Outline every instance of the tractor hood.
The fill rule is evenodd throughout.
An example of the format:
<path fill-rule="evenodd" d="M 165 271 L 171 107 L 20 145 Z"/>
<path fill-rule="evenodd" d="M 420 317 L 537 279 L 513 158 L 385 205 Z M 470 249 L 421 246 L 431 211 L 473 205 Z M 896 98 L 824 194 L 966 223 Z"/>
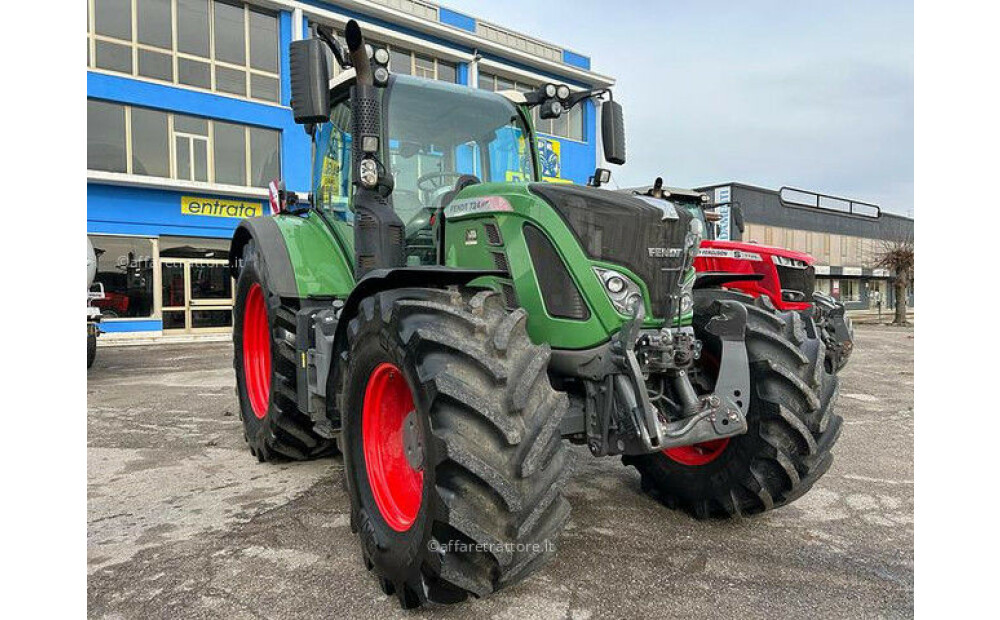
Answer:
<path fill-rule="evenodd" d="M 542 198 L 555 209 L 573 232 L 586 254 L 592 259 L 624 266 L 640 277 L 649 292 L 651 308 L 655 317 L 665 319 L 674 316 L 679 298 L 681 279 L 693 259 L 685 249 L 691 227 L 692 216 L 685 209 L 675 209 L 670 203 L 660 200 L 645 200 L 636 196 L 584 186 L 543 183 L 534 183 L 529 186 L 531 192 Z"/>
<path fill-rule="evenodd" d="M 804 262 L 808 265 L 813 265 L 816 259 L 810 254 L 785 248 L 755 243 L 735 241 L 713 240 L 707 240 L 702 242 L 702 249 L 708 249 L 713 248 L 721 250 L 736 251 L 771 256 L 778 256 Z"/>

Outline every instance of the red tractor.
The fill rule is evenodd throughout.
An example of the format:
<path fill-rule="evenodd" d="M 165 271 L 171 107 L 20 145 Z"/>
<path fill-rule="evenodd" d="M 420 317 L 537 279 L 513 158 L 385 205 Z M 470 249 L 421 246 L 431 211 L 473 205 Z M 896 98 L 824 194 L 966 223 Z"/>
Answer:
<path fill-rule="evenodd" d="M 844 305 L 832 297 L 815 290 L 815 259 L 807 253 L 750 242 L 717 240 L 717 223 L 722 217 L 714 210 L 721 205 L 712 204 L 708 195 L 697 191 L 664 187 L 662 178 L 657 178 L 653 186 L 639 193 L 671 202 L 688 210 L 703 223 L 706 231 L 694 264 L 698 273 L 712 279 L 712 284 L 745 292 L 763 303 L 780 311 L 795 311 L 812 315 L 826 347 L 826 363 L 828 372 L 837 372 L 845 366 L 853 350 L 853 328 L 850 318 L 846 317 Z M 742 214 L 738 204 L 729 204 L 731 224 L 742 232 L 744 228 Z"/>

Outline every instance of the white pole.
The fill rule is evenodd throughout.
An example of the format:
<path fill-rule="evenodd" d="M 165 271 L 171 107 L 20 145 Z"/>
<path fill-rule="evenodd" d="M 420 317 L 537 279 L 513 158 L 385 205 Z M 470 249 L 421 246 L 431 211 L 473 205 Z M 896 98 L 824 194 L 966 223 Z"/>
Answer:
<path fill-rule="evenodd" d="M 303 12 L 301 8 L 294 8 L 292 14 L 292 40 L 296 41 L 304 39 L 304 33 Z"/>

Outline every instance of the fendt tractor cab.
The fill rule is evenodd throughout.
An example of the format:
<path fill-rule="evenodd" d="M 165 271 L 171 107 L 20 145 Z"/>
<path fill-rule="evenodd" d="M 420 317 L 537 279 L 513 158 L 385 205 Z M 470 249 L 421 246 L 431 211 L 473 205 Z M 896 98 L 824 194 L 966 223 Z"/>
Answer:
<path fill-rule="evenodd" d="M 692 190 L 664 186 L 659 176 L 651 187 L 628 191 L 659 198 L 686 209 L 703 223 L 706 232 L 694 265 L 697 272 L 719 284 L 719 273 L 739 274 L 723 284 L 727 287 L 766 301 L 779 311 L 795 311 L 813 317 L 826 347 L 826 363 L 828 372 L 837 372 L 845 366 L 853 350 L 854 329 L 843 304 L 827 294 L 815 290 L 815 259 L 809 254 L 789 249 L 755 243 L 716 238 L 721 217 L 720 208 L 728 208 L 728 224 L 742 235 L 745 229 L 741 206 L 737 203 L 713 204 L 708 194 Z"/>
<path fill-rule="evenodd" d="M 579 91 L 550 83 L 531 93 L 500 93 L 388 74 L 385 51 L 368 52 L 359 26 L 352 20 L 346 27 L 346 46 L 322 28 L 312 38 L 291 43 L 292 109 L 314 143 L 313 188 L 307 201 L 276 190 L 277 216 L 244 220 L 235 232 L 230 253 L 236 285 L 234 359 L 242 423 L 251 452 L 261 460 L 304 459 L 342 451 L 353 530 L 359 534 L 364 564 L 404 607 L 484 596 L 529 575 L 550 557 L 571 509 L 562 495 L 568 473 L 566 441 L 587 446 L 594 456 L 620 455 L 641 473 L 642 487 L 668 505 L 701 517 L 754 514 L 786 503 L 803 494 L 829 467 L 842 419 L 831 410 L 838 377 L 824 370 L 822 344 L 810 319 L 760 306 L 742 293 L 696 284 L 693 264 L 705 226 L 690 213 L 596 187 L 541 183 L 532 114 L 551 119 L 587 99 L 599 100 L 604 159 L 625 162 L 622 109 L 607 90 Z M 342 67 L 331 80 L 330 56 Z"/>

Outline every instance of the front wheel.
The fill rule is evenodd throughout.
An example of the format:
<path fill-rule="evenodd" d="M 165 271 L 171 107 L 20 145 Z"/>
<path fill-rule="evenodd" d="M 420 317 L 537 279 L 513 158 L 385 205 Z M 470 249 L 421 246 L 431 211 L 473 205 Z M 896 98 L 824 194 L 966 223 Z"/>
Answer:
<path fill-rule="evenodd" d="M 569 503 L 562 497 L 567 455 L 558 428 L 568 406 L 567 397 L 553 390 L 547 378 L 548 347 L 531 344 L 525 331 L 525 311 L 507 312 L 494 292 L 451 288 L 447 290 L 411 288 L 381 292 L 363 300 L 348 327 L 348 348 L 343 357 L 344 424 L 342 446 L 353 528 L 360 536 L 365 567 L 374 572 L 385 594 L 394 594 L 405 609 L 429 602 L 447 604 L 487 595 L 529 575 L 553 555 L 555 541 L 569 515 Z"/>
<path fill-rule="evenodd" d="M 813 323 L 794 312 L 777 313 L 765 297 L 756 299 L 737 293 L 724 293 L 722 298 L 745 304 L 749 314 L 745 335 L 750 368 L 750 402 L 745 435 L 623 459 L 640 471 L 642 489 L 669 507 L 683 510 L 697 518 L 747 516 L 785 505 L 803 495 L 829 468 L 833 459 L 831 450 L 841 431 L 842 418 L 833 412 L 838 386 L 838 377 L 825 369 L 826 349 Z M 706 306 L 695 301 L 695 329 L 705 345 L 706 374 L 711 374 L 712 359 L 718 354 L 718 342 L 702 328 L 710 316 Z"/>

